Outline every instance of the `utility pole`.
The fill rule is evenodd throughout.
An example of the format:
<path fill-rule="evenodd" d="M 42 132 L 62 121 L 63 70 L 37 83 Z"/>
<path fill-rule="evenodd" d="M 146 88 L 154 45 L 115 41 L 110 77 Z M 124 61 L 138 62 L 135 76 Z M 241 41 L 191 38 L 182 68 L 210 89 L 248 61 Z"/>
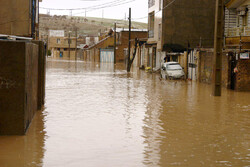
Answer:
<path fill-rule="evenodd" d="M 130 54 L 131 40 L 131 8 L 129 8 L 129 37 L 128 52 L 127 67 L 127 72 L 130 72 Z"/>
<path fill-rule="evenodd" d="M 76 40 L 75 44 L 76 42 L 75 47 L 75 61 L 77 61 L 77 34 L 78 36 L 77 27 L 75 30 Z"/>
<path fill-rule="evenodd" d="M 68 37 L 68 43 L 69 47 L 68 54 L 69 60 L 70 58 L 70 41 L 71 43 L 70 36 L 70 32 L 69 30 Z"/>
<path fill-rule="evenodd" d="M 116 21 L 114 24 L 114 64 L 116 64 Z"/>
<path fill-rule="evenodd" d="M 223 47 L 224 21 L 224 1 L 226 0 L 216 0 L 216 4 L 215 23 L 214 42 L 214 48 L 213 67 L 213 92 L 212 92 L 214 96 L 221 96 L 221 87 L 222 69 L 222 51 Z"/>
<path fill-rule="evenodd" d="M 71 18 L 72 16 L 72 10 L 73 9 L 69 10 L 70 16 Z"/>

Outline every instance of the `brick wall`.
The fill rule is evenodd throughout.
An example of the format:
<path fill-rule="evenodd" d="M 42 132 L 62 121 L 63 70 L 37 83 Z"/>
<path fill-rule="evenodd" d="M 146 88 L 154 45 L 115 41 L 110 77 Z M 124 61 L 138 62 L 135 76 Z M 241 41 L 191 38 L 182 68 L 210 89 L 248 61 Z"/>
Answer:
<path fill-rule="evenodd" d="M 118 49 L 116 50 L 117 62 L 124 62 L 125 55 L 124 54 L 124 49 L 127 49 L 128 48 L 129 36 L 129 32 L 127 31 L 121 31 L 120 37 L 120 41 L 117 42 L 121 43 L 117 45 Z M 147 38 L 147 32 L 133 31 L 131 33 L 131 47 L 133 47 L 135 43 L 135 38 Z"/>
<path fill-rule="evenodd" d="M 111 36 L 106 39 L 102 41 L 101 41 L 93 47 L 89 49 L 89 55 L 87 51 L 85 51 L 87 55 L 86 57 L 90 57 L 86 59 L 92 61 L 100 61 L 100 53 L 99 49 L 102 48 L 109 48 L 114 47 L 114 40 L 113 36 Z M 121 31 L 119 35 L 120 37 L 120 38 L 117 42 L 117 46 L 116 55 L 117 57 L 116 61 L 119 62 L 124 62 L 125 55 L 124 54 L 124 49 L 127 49 L 128 47 L 129 32 L 127 31 Z M 134 45 L 134 39 L 137 38 L 147 38 L 147 32 L 133 31 L 131 33 L 131 40 L 132 38 L 131 47 L 135 46 Z"/>
<path fill-rule="evenodd" d="M 237 64 L 238 72 L 236 76 L 236 90 L 241 91 L 250 91 L 250 61 L 249 59 L 247 60 L 238 60 Z"/>
<path fill-rule="evenodd" d="M 198 54 L 200 54 L 198 62 L 199 67 L 198 76 L 200 82 L 207 83 L 211 84 L 212 80 L 213 64 L 213 50 L 205 50 L 207 51 L 202 51 Z M 225 87 L 229 87 L 229 66 L 229 61 L 227 53 L 223 53 L 222 60 L 222 85 Z"/>

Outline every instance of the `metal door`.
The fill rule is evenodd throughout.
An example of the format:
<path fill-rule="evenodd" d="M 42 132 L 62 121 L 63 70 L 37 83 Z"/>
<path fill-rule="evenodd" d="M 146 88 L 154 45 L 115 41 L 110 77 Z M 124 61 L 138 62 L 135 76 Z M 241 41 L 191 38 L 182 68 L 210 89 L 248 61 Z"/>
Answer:
<path fill-rule="evenodd" d="M 113 49 L 100 49 L 100 62 L 109 63 L 114 63 L 114 53 Z"/>

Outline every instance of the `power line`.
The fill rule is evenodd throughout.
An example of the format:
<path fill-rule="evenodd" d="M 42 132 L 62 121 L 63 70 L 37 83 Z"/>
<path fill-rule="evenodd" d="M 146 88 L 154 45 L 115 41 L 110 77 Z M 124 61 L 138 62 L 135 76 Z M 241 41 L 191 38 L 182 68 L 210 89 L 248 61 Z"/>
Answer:
<path fill-rule="evenodd" d="M 68 10 L 82 10 L 94 8 L 101 7 L 104 5 L 111 5 L 115 3 L 122 2 L 124 2 L 124 0 L 115 0 L 110 2 L 97 5 L 87 7 L 83 8 L 77 8 L 65 9 L 67 8 L 61 9 L 57 8 L 53 8 L 39 7 L 41 9 L 58 10 L 65 10 L 63 11 Z"/>
<path fill-rule="evenodd" d="M 112 2 L 105 3 L 98 5 L 88 7 L 84 8 L 80 8 L 66 9 L 62 9 L 50 8 L 40 7 L 40 9 L 46 9 L 50 11 L 51 10 L 65 11 L 65 10 L 69 11 L 84 10 L 86 11 L 82 12 L 81 12 L 73 14 L 71 15 L 75 15 L 73 16 L 78 15 L 84 13 L 85 13 L 86 16 L 86 12 L 88 12 L 101 9 L 113 7 L 122 5 L 133 2 L 133 1 L 137 1 L 135 0 L 116 0 L 114 1 L 110 1 Z"/>
<path fill-rule="evenodd" d="M 87 10 L 84 12 L 82 12 L 74 14 L 75 15 L 82 14 L 83 13 L 92 11 L 101 9 L 106 8 L 108 8 L 122 5 L 133 2 L 134 1 L 136 0 L 129 0 L 129 1 L 121 3 L 115 4 L 114 4 L 111 6 L 109 5 L 101 7 L 96 8 L 92 8 L 88 10 Z"/>
<path fill-rule="evenodd" d="M 171 4 L 175 2 L 177 0 L 173 0 L 164 7 L 160 10 L 156 12 L 153 14 L 146 16 L 138 18 L 131 19 L 134 20 L 139 20 L 147 18 L 150 16 L 154 15 L 160 12 L 171 5 Z"/>

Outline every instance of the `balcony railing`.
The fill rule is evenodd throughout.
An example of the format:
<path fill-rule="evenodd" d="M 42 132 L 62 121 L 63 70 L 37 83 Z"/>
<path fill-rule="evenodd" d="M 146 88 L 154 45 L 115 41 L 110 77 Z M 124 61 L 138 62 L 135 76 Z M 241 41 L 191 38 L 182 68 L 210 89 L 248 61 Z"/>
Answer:
<path fill-rule="evenodd" d="M 153 38 L 154 36 L 154 30 L 149 30 L 148 33 L 148 38 Z"/>
<path fill-rule="evenodd" d="M 225 30 L 225 34 L 227 37 L 231 37 L 244 36 L 250 36 L 250 27 L 236 27 L 234 28 L 229 28 Z"/>

